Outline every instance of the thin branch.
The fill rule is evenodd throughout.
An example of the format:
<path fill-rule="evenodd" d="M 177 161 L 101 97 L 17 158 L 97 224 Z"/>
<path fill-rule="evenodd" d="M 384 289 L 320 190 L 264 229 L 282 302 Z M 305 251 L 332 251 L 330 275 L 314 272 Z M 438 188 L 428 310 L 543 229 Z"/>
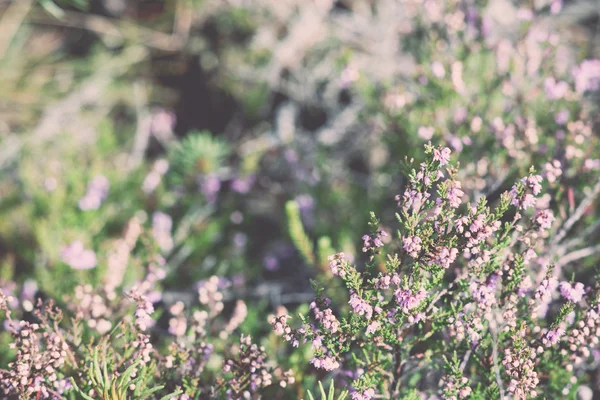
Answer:
<path fill-rule="evenodd" d="M 403 364 L 402 359 L 402 350 L 400 345 L 396 344 L 394 347 L 394 364 L 393 379 L 391 387 L 390 386 L 391 391 L 390 396 L 393 398 L 397 398 L 399 391 L 401 383 L 402 369 Z"/>
<path fill-rule="evenodd" d="M 470 349 L 466 352 L 460 365 L 460 369 L 462 373 L 463 372 L 469 360 L 472 353 L 472 349 L 468 348 Z"/>
<path fill-rule="evenodd" d="M 142 161 L 147 148 L 148 147 L 151 130 L 151 116 L 147 108 L 147 92 L 143 84 L 137 82 L 133 84 L 134 99 L 137 117 L 137 125 L 134 142 L 134 145 L 128 161 L 128 168 L 131 170 L 135 169 Z"/>
<path fill-rule="evenodd" d="M 580 259 L 596 254 L 600 253 L 600 243 L 599 245 L 592 246 L 574 251 L 567 254 L 560 258 L 556 263 L 556 267 L 561 267 Z"/>
<path fill-rule="evenodd" d="M 565 237 L 568 232 L 581 218 L 590 205 L 595 201 L 600 193 L 600 179 L 599 179 L 589 194 L 584 198 L 575 211 L 572 216 L 568 218 L 561 229 L 554 238 L 551 243 L 551 247 L 559 243 Z"/>
<path fill-rule="evenodd" d="M 489 327 L 492 334 L 492 339 L 493 361 L 496 380 L 500 393 L 500 398 L 503 399 L 505 398 L 503 384 L 500 372 L 498 360 L 498 343 L 497 326 L 497 322 L 495 317 L 489 321 Z"/>

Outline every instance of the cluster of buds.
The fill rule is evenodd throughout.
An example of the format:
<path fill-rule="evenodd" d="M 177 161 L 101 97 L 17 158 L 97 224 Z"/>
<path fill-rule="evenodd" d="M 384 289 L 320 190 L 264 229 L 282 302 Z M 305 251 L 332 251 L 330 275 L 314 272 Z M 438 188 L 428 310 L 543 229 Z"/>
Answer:
<path fill-rule="evenodd" d="M 17 395 L 21 398 L 51 398 L 55 391 L 65 385 L 59 378 L 57 372 L 63 365 L 67 356 L 68 345 L 56 334 L 44 331 L 40 325 L 24 321 L 20 321 L 17 326 L 17 330 L 12 333 L 14 340 L 10 347 L 16 350 L 16 360 L 8 364 L 8 370 L 0 370 L 0 386 L 7 395 Z"/>
<path fill-rule="evenodd" d="M 569 351 L 569 359 L 572 364 L 568 364 L 567 368 L 571 370 L 573 369 L 573 365 L 577 366 L 583 363 L 591 354 L 590 348 L 597 346 L 599 342 L 600 334 L 600 316 L 596 310 L 591 309 L 586 312 L 585 317 L 581 320 L 573 327 L 565 338 Z"/>
<path fill-rule="evenodd" d="M 164 159 L 158 159 L 153 165 L 152 169 L 145 178 L 143 182 L 142 189 L 144 193 L 149 194 L 153 192 L 157 188 L 161 181 L 163 176 L 168 170 L 169 166 L 168 162 Z"/>
<path fill-rule="evenodd" d="M 524 400 L 529 397 L 533 398 L 537 397 L 536 388 L 539 382 L 537 373 L 534 369 L 535 365 L 536 352 L 530 348 L 526 347 L 519 350 L 514 351 L 509 348 L 505 349 L 504 358 L 501 363 L 510 379 L 508 390 L 515 398 Z"/>
<path fill-rule="evenodd" d="M 85 211 L 90 210 L 96 210 L 100 207 L 102 203 L 106 198 L 108 194 L 110 183 L 108 179 L 103 175 L 98 175 L 91 180 L 88 185 L 86 194 L 79 201 L 79 205 L 80 209 Z"/>
<path fill-rule="evenodd" d="M 443 378 L 442 383 L 442 395 L 444 399 L 449 400 L 467 399 L 470 396 L 472 391 L 469 385 L 469 379 L 463 376 L 459 379 L 449 375 Z"/>
<path fill-rule="evenodd" d="M 272 385 L 274 376 L 278 374 L 280 379 L 279 383 L 283 387 L 295 382 L 291 371 L 284 373 L 275 373 L 274 369 L 268 366 L 266 362 L 266 354 L 264 348 L 252 343 L 251 337 L 242 335 L 240 341 L 240 345 L 239 352 L 234 359 L 228 359 L 223 366 L 223 371 L 231 375 L 227 383 L 230 388 L 230 393 L 237 398 L 245 398 L 261 389 Z"/>
<path fill-rule="evenodd" d="M 208 279 L 199 283 L 198 286 L 198 298 L 200 303 L 208 308 L 209 316 L 210 318 L 214 318 L 222 312 L 224 308 L 223 298 L 223 294 L 220 290 L 222 285 L 220 278 L 216 276 L 213 276 Z"/>
<path fill-rule="evenodd" d="M 149 321 L 153 321 L 150 315 L 154 312 L 154 308 L 152 302 L 148 301 L 146 295 L 141 292 L 139 287 L 135 286 L 126 293 L 126 295 L 136 302 L 135 320 L 135 324 L 138 329 L 143 332 L 147 330 Z"/>
<path fill-rule="evenodd" d="M 185 306 L 183 302 L 178 301 L 169 308 L 169 311 L 172 316 L 169 320 L 169 326 L 168 330 L 170 334 L 179 337 L 184 336 L 187 330 L 187 320 L 184 311 Z"/>
<path fill-rule="evenodd" d="M 87 321 L 88 327 L 97 331 L 101 334 L 107 333 L 112 327 L 111 319 L 113 311 L 107 302 L 105 297 L 93 290 L 92 285 L 80 285 L 76 286 L 73 300 L 68 302 L 71 308 L 75 313 L 78 320 Z"/>
<path fill-rule="evenodd" d="M 327 297 L 318 303 L 316 302 L 311 302 L 310 309 L 312 310 L 316 320 L 320 322 L 322 327 L 327 331 L 332 334 L 338 332 L 340 324 L 333 312 L 329 307 L 330 301 Z M 327 307 L 322 310 L 318 306 Z"/>
<path fill-rule="evenodd" d="M 329 267 L 333 275 L 343 278 L 345 277 L 346 273 L 344 269 L 344 252 L 335 254 L 328 256 L 329 263 Z"/>
<path fill-rule="evenodd" d="M 389 236 L 384 230 L 378 229 L 375 233 L 363 236 L 362 238 L 363 242 L 363 246 L 362 250 L 363 252 L 374 251 L 378 248 L 385 246 L 381 238 Z"/>
<path fill-rule="evenodd" d="M 169 215 L 159 211 L 153 213 L 152 220 L 152 232 L 153 236 L 161 251 L 165 252 L 169 252 L 173 248 L 174 242 L 171 233 L 173 223 L 172 219 Z"/>
<path fill-rule="evenodd" d="M 530 174 L 529 176 L 522 178 L 519 184 L 513 186 L 510 192 L 512 199 L 511 204 L 515 206 L 519 209 L 525 210 L 536 205 L 536 200 L 535 196 L 539 195 L 542 189 L 541 183 L 544 179 L 539 175 Z M 532 193 L 527 193 L 527 189 L 530 189 Z"/>

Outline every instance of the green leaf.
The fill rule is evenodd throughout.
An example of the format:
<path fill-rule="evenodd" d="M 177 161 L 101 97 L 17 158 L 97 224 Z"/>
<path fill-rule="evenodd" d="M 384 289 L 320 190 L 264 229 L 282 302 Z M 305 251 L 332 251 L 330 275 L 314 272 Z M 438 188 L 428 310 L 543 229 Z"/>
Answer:
<path fill-rule="evenodd" d="M 327 396 L 324 389 L 321 381 L 319 381 L 319 387 L 322 399 L 325 400 L 327 399 Z"/>

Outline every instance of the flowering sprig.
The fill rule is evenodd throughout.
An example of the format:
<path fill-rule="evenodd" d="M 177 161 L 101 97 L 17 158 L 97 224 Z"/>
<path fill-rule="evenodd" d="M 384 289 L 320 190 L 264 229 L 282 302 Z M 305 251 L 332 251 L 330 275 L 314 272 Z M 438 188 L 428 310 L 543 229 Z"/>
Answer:
<path fill-rule="evenodd" d="M 457 171 L 449 162 L 450 150 L 427 145 L 425 152 L 429 159 L 410 171 L 404 193 L 396 197 L 400 210 L 396 217 L 399 224 L 397 243 L 383 244 L 379 219 L 371 215 L 371 233 L 363 236 L 364 248 L 369 254 L 369 260 L 363 269 L 354 266 L 340 253 L 330 257 L 330 269 L 346 286 L 348 302 L 347 307 L 334 308 L 325 294 L 326 290 L 315 285 L 317 296 L 311 307 L 311 315 L 301 316 L 302 326 L 294 330 L 287 322 L 292 318 L 287 315 L 278 316 L 272 322 L 275 331 L 295 347 L 310 341 L 314 354 L 311 362 L 315 368 L 326 370 L 361 368 L 364 373 L 352 382 L 354 398 L 372 399 L 379 393 L 392 397 L 399 396 L 410 373 L 405 365 L 421 365 L 411 349 L 436 344 L 430 338 L 440 335 L 450 341 L 443 351 L 451 349 L 456 352 L 454 361 L 447 363 L 450 373 L 442 381 L 439 393 L 446 398 L 468 398 L 477 384 L 487 385 L 489 393 L 510 394 L 517 398 L 535 397 L 540 380 L 538 370 L 549 363 L 540 344 L 555 345 L 564 334 L 565 315 L 558 316 L 550 327 L 542 332 L 526 328 L 523 323 L 545 324 L 539 310 L 554 299 L 557 286 L 552 275 L 546 275 L 535 289 L 530 261 L 538 256 L 534 247 L 546 236 L 539 234 L 551 228 L 553 219 L 546 209 L 538 208 L 538 200 L 541 195 L 543 178 L 532 170 L 510 190 L 501 194 L 493 208 L 483 196 L 474 203 L 465 203 L 465 194 L 455 177 Z M 570 304 L 578 303 L 585 294 L 581 286 L 564 282 L 560 288 Z M 465 375 L 469 363 L 483 367 L 488 374 Z M 363 357 L 357 357 L 357 349 L 362 349 Z M 464 360 L 457 361 L 460 353 Z"/>

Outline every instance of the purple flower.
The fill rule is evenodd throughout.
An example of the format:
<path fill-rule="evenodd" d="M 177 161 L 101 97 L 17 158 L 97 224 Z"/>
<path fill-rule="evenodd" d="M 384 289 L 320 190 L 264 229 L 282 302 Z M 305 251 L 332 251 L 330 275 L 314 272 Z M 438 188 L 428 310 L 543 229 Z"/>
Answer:
<path fill-rule="evenodd" d="M 535 206 L 536 202 L 536 200 L 534 196 L 530 194 L 525 194 L 522 204 L 523 209 L 527 209 Z"/>
<path fill-rule="evenodd" d="M 551 100 L 555 100 L 560 99 L 564 97 L 568 91 L 569 87 L 567 83 L 563 81 L 558 82 L 552 77 L 548 77 L 544 82 L 544 87 L 547 97 Z"/>
<path fill-rule="evenodd" d="M 221 186 L 221 182 L 219 178 L 214 174 L 210 174 L 198 180 L 201 190 L 204 194 L 208 202 L 212 202 L 216 201 L 217 195 L 220 190 Z"/>
<path fill-rule="evenodd" d="M 433 160 L 439 162 L 441 167 L 442 166 L 446 165 L 449 163 L 451 151 L 448 147 L 445 147 L 440 150 L 441 149 L 434 149 L 434 153 Z"/>
<path fill-rule="evenodd" d="M 583 283 L 577 282 L 573 285 L 570 283 L 565 281 L 560 283 L 560 289 L 561 295 L 571 302 L 576 303 L 580 301 L 585 293 L 585 289 Z"/>
<path fill-rule="evenodd" d="M 356 314 L 360 315 L 364 315 L 367 320 L 371 320 L 373 309 L 370 304 L 365 301 L 358 296 L 354 293 L 352 293 L 349 303 L 353 309 Z"/>
<path fill-rule="evenodd" d="M 402 289 L 398 288 L 394 293 L 396 300 L 398 304 L 401 308 L 404 313 L 407 313 L 411 310 L 419 306 L 421 302 L 425 299 L 427 293 L 424 289 L 420 289 L 416 294 L 409 289 Z"/>
<path fill-rule="evenodd" d="M 79 208 L 85 211 L 90 210 L 94 210 L 98 209 L 104 200 L 107 196 L 109 190 L 110 184 L 107 178 L 102 175 L 98 175 L 89 182 L 86 194 L 79 201 Z"/>
<path fill-rule="evenodd" d="M 168 251 L 172 249 L 173 245 L 173 240 L 171 236 L 172 222 L 172 218 L 168 215 L 162 212 L 158 211 L 153 213 L 152 223 L 153 225 L 152 231 L 154 238 L 162 251 Z"/>
<path fill-rule="evenodd" d="M 543 343 L 547 346 L 549 347 L 550 346 L 558 343 L 561 337 L 565 332 L 564 329 L 558 328 L 554 329 L 556 330 L 552 330 L 548 331 L 543 339 Z"/>
<path fill-rule="evenodd" d="M 352 393 L 352 400 L 370 400 L 375 396 L 375 392 L 374 389 L 370 388 L 362 392 L 358 392 L 358 391 Z"/>
<path fill-rule="evenodd" d="M 444 67 L 441 63 L 436 61 L 432 63 L 431 68 L 433 75 L 437 77 L 438 78 L 443 78 L 445 75 L 445 71 Z"/>
<path fill-rule="evenodd" d="M 422 242 L 421 238 L 417 236 L 410 236 L 403 238 L 403 248 L 411 257 L 415 258 L 418 256 L 418 252 L 421 250 L 421 246 Z"/>
<path fill-rule="evenodd" d="M 96 254 L 91 250 L 85 250 L 82 241 L 77 240 L 70 245 L 63 248 L 61 252 L 61 258 L 64 263 L 77 270 L 86 270 L 94 268 L 97 263 Z"/>
<path fill-rule="evenodd" d="M 539 225 L 542 230 L 545 230 L 550 228 L 554 220 L 555 219 L 551 210 L 542 210 L 537 213 L 535 220 Z"/>
<path fill-rule="evenodd" d="M 239 177 L 232 180 L 231 185 L 231 189 L 235 192 L 242 194 L 245 194 L 249 192 L 255 180 L 255 177 L 251 175 L 252 176 L 243 177 Z"/>
<path fill-rule="evenodd" d="M 279 261 L 276 256 L 269 254 L 271 255 L 266 255 L 263 260 L 264 267 L 269 271 L 276 271 L 279 267 Z"/>
<path fill-rule="evenodd" d="M 377 321 L 373 321 L 367 326 L 366 330 L 366 334 L 371 334 L 375 333 L 378 329 L 380 325 L 381 324 Z"/>
<path fill-rule="evenodd" d="M 454 248 L 449 249 L 446 247 L 441 247 L 438 254 L 434 257 L 433 262 L 439 265 L 443 268 L 446 269 L 455 261 L 458 254 L 458 249 Z"/>
<path fill-rule="evenodd" d="M 592 60 L 584 60 L 580 65 L 573 68 L 572 73 L 574 79 L 577 92 L 581 94 L 587 91 L 594 91 L 600 89 L 600 59 L 596 59 Z"/>
<path fill-rule="evenodd" d="M 174 113 L 166 110 L 162 108 L 156 108 L 152 110 L 150 129 L 153 135 L 162 136 L 172 133 L 176 122 L 176 117 Z"/>
<path fill-rule="evenodd" d="M 457 181 L 449 181 L 449 187 L 447 193 L 447 199 L 449 203 L 452 208 L 458 208 L 461 203 L 461 199 L 464 194 L 461 188 L 462 188 L 461 182 Z"/>
<path fill-rule="evenodd" d="M 332 371 L 338 368 L 339 368 L 339 364 L 337 360 L 333 357 L 327 356 L 323 356 L 322 358 L 314 357 L 311 359 L 311 363 L 318 369 L 323 369 L 328 371 Z"/>
<path fill-rule="evenodd" d="M 555 114 L 555 122 L 559 125 L 565 125 L 569 120 L 570 114 L 568 110 L 562 110 Z"/>
<path fill-rule="evenodd" d="M 380 229 L 375 234 L 371 235 L 365 235 L 362 237 L 363 243 L 363 252 L 366 252 L 375 248 L 383 247 L 385 245 L 381 239 L 382 237 L 386 237 L 388 236 L 386 232 Z"/>
<path fill-rule="evenodd" d="M 418 130 L 418 135 L 421 139 L 426 140 L 431 140 L 434 134 L 434 128 L 430 126 L 420 126 Z"/>

